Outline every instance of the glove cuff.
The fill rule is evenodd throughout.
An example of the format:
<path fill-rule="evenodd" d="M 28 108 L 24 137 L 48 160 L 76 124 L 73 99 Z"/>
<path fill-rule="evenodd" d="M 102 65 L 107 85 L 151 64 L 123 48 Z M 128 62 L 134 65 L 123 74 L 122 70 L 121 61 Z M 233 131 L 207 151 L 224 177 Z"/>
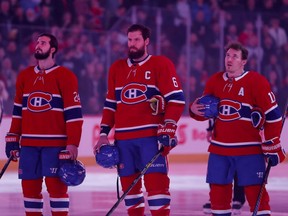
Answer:
<path fill-rule="evenodd" d="M 275 145 L 267 145 L 263 144 L 262 146 L 262 150 L 266 152 L 277 152 L 280 148 L 281 150 L 281 144 L 279 143 Z"/>
<path fill-rule="evenodd" d="M 5 138 L 5 140 L 7 143 L 14 142 L 18 142 L 18 144 L 20 140 L 20 136 L 15 134 L 7 134 Z"/>
<path fill-rule="evenodd" d="M 63 150 L 59 153 L 58 158 L 59 156 L 59 160 L 70 160 L 71 159 L 71 155 L 69 151 L 65 150 Z"/>
<path fill-rule="evenodd" d="M 280 141 L 278 137 L 274 138 L 270 140 L 264 142 L 261 146 L 263 151 L 266 152 L 275 152 L 279 151 L 280 148 L 281 150 L 281 145 Z"/>
<path fill-rule="evenodd" d="M 175 123 L 171 122 L 166 122 L 165 125 L 160 125 L 159 124 L 157 133 L 160 134 L 165 133 L 163 134 L 170 133 L 168 134 L 172 133 L 174 135 L 176 133 L 177 125 Z"/>
<path fill-rule="evenodd" d="M 100 131 L 100 135 L 107 135 L 107 137 L 109 133 L 111 129 L 112 128 L 106 125 L 101 125 Z"/>

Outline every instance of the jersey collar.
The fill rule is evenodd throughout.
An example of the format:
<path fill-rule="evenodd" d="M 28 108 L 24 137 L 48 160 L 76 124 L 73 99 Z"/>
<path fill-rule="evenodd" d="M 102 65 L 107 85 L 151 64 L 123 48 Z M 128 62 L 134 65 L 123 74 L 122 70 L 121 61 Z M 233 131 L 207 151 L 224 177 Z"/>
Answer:
<path fill-rule="evenodd" d="M 233 80 L 237 81 L 241 79 L 247 75 L 249 71 L 245 71 L 239 76 L 231 79 L 233 79 Z M 228 73 L 226 72 L 224 72 L 223 75 L 223 79 L 226 81 L 230 79 L 232 78 L 230 78 L 228 77 Z"/>
<path fill-rule="evenodd" d="M 132 62 L 131 59 L 128 58 L 127 61 L 128 66 L 131 67 L 133 65 L 138 64 L 140 67 L 142 65 L 149 60 L 152 56 L 153 55 L 148 55 L 145 59 L 139 62 Z"/>
<path fill-rule="evenodd" d="M 59 67 L 59 66 L 55 64 L 54 66 L 53 64 L 53 66 L 49 68 L 44 70 L 45 73 L 47 74 L 52 71 Z M 37 75 L 41 70 L 38 65 L 34 67 L 34 70 Z"/>

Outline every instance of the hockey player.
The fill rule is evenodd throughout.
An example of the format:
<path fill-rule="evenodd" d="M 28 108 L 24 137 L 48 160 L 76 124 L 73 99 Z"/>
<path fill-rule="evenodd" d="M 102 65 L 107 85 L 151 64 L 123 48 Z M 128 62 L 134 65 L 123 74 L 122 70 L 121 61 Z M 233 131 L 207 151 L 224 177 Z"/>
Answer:
<path fill-rule="evenodd" d="M 63 150 L 69 151 L 71 160 L 76 160 L 78 153 L 78 147 L 81 137 L 83 121 L 80 100 L 78 93 L 78 84 L 76 76 L 71 71 L 64 67 L 56 65 L 55 61 L 55 57 L 58 47 L 57 39 L 52 34 L 41 34 L 37 40 L 34 55 L 39 65 L 29 67 L 20 72 L 17 78 L 16 85 L 16 95 L 14 101 L 13 115 L 10 129 L 6 137 L 6 154 L 8 158 L 11 154 L 20 151 L 19 170 L 19 178 L 22 179 L 22 186 L 26 216 L 38 216 L 42 215 L 43 199 L 41 192 L 43 179 L 44 180 L 50 197 L 50 205 L 53 216 L 67 216 L 69 208 L 69 200 L 67 192 L 67 185 L 62 182 L 58 176 L 57 171 L 59 163 L 58 154 Z M 17 160 L 16 154 L 13 160 Z"/>
<path fill-rule="evenodd" d="M 213 215 L 221 216 L 227 216 L 231 215 L 232 186 L 233 179 L 236 173 L 239 185 L 244 187 L 246 198 L 250 207 L 251 213 L 254 210 L 265 170 L 265 159 L 269 159 L 274 167 L 285 159 L 285 154 L 281 146 L 280 137 L 282 122 L 281 113 L 269 84 L 267 80 L 257 72 L 244 70 L 248 55 L 248 51 L 239 43 L 231 43 L 226 47 L 225 65 L 226 71 L 216 73 L 207 81 L 203 95 L 213 95 L 220 99 L 218 116 L 216 118 L 211 141 L 208 151 L 210 152 L 209 157 L 206 182 L 211 185 L 210 197 L 212 212 Z M 208 120 L 204 115 L 205 105 L 199 104 L 197 98 L 190 106 L 189 110 L 191 117 L 197 120 Z M 251 119 L 251 110 L 255 107 L 261 109 L 266 120 L 262 122 L 264 136 L 261 138 L 258 127 L 254 127 L 255 123 Z M 269 196 L 265 188 L 259 208 L 258 215 L 266 216 L 271 214 L 269 202 Z"/>
<path fill-rule="evenodd" d="M 100 147 L 109 143 L 107 136 L 111 128 L 115 126 L 115 144 L 119 148 L 120 160 L 118 167 L 118 172 L 123 191 L 126 191 L 139 173 L 158 151 L 159 145 L 164 146 L 164 150 L 162 154 L 147 171 L 144 176 L 144 185 L 148 194 L 148 205 L 153 216 L 166 216 L 170 215 L 170 201 L 169 182 L 167 162 L 167 155 L 172 148 L 177 142 L 175 135 L 178 121 L 184 109 L 185 102 L 184 95 L 179 83 L 174 66 L 170 60 L 163 56 L 153 56 L 147 53 L 147 48 L 150 38 L 150 30 L 145 26 L 134 24 L 128 28 L 128 58 L 116 61 L 111 67 L 109 71 L 108 84 L 108 91 L 104 106 L 101 127 L 100 138 L 94 148 L 94 153 L 99 151 Z M 124 199 L 129 216 L 140 216 L 144 215 L 144 196 L 142 190 L 142 181 L 140 180 L 132 189 Z"/>

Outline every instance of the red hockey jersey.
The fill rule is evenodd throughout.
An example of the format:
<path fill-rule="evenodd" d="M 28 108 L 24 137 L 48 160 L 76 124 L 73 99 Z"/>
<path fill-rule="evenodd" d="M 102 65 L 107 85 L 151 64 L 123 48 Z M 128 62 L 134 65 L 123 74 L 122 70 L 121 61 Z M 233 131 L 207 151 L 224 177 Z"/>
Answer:
<path fill-rule="evenodd" d="M 251 109 L 254 107 L 259 107 L 265 113 L 266 119 L 264 127 L 265 140 L 270 140 L 274 138 L 280 138 L 282 123 L 281 111 L 278 106 L 274 95 L 266 78 L 258 73 L 250 71 L 245 71 L 240 77 L 234 78 L 229 78 L 225 72 L 220 72 L 213 75 L 207 82 L 203 95 L 212 94 L 220 99 L 219 110 L 219 114 L 215 121 L 211 143 L 209 147 L 209 152 L 224 155 L 240 155 L 257 154 L 262 153 L 261 146 L 262 141 L 258 129 L 254 128 L 251 121 Z M 205 120 L 204 118 L 191 114 L 192 117 L 198 120 Z"/>
<path fill-rule="evenodd" d="M 111 128 L 115 125 L 115 139 L 119 140 L 152 136 L 156 136 L 158 124 L 163 124 L 163 121 L 167 119 L 178 121 L 184 109 L 185 104 L 184 95 L 179 82 L 173 63 L 167 58 L 163 56 L 152 56 L 150 55 L 142 62 L 133 65 L 129 59 L 118 60 L 112 65 L 109 71 L 108 84 L 108 90 L 103 111 L 103 117 L 101 122 L 101 126 L 107 126 Z M 150 108 L 149 99 L 155 95 L 161 95 L 165 98 L 166 104 L 165 115 L 152 115 L 152 109 Z"/>
<path fill-rule="evenodd" d="M 78 146 L 80 142 L 83 121 L 80 100 L 78 92 L 78 82 L 76 77 L 71 71 L 64 67 L 59 66 L 55 66 L 45 71 L 39 71 L 38 67 L 29 67 L 18 74 L 16 85 L 16 95 L 14 101 L 13 113 L 11 126 L 9 133 L 21 135 L 21 146 L 65 146 L 71 144 Z"/>

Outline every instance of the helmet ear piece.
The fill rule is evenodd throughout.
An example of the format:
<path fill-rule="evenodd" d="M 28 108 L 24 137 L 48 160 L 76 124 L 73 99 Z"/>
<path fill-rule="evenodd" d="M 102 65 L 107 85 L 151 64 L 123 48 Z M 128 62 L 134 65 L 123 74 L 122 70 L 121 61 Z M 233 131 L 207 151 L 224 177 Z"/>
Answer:
<path fill-rule="evenodd" d="M 104 168 L 113 168 L 117 166 L 119 162 L 119 151 L 117 146 L 113 145 L 110 145 L 106 144 L 108 145 L 103 145 L 95 155 L 96 163 Z"/>
<path fill-rule="evenodd" d="M 65 160 L 60 166 L 58 170 L 58 175 L 62 182 L 66 184 L 68 186 L 76 186 L 81 184 L 84 180 L 86 176 L 86 170 L 84 165 L 81 161 L 77 160 Z"/>
<path fill-rule="evenodd" d="M 214 118 L 218 116 L 218 111 L 219 113 L 218 106 L 220 101 L 219 98 L 216 97 L 212 95 L 205 95 L 198 99 L 198 104 L 206 105 L 205 106 L 205 108 L 201 111 L 204 111 L 204 116 L 207 118 Z"/>

